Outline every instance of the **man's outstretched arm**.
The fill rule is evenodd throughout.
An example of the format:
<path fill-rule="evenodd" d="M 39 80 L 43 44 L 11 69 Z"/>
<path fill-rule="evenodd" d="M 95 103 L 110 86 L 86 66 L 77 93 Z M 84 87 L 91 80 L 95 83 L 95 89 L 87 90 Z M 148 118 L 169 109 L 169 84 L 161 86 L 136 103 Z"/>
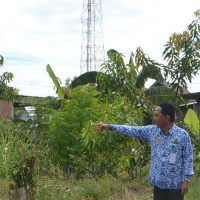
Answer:
<path fill-rule="evenodd" d="M 100 132 L 107 130 L 109 130 L 114 131 L 121 134 L 126 135 L 130 137 L 135 137 L 141 140 L 149 140 L 150 134 L 150 129 L 153 127 L 149 126 L 135 126 L 117 125 L 101 123 L 97 123 L 99 124 L 94 124 L 92 125 L 97 127 L 97 131 Z"/>

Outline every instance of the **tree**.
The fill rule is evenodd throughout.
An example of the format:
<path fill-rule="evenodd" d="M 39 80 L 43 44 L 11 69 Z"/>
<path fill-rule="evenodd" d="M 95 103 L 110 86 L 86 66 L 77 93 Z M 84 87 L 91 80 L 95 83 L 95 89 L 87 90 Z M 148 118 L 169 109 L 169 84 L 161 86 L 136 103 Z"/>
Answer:
<path fill-rule="evenodd" d="M 200 10 L 195 11 L 195 15 L 197 19 L 193 21 L 192 22 L 192 23 L 188 25 L 187 30 L 182 33 L 175 33 L 171 35 L 168 42 L 166 43 L 165 48 L 163 52 L 164 60 L 166 60 L 167 64 L 164 68 L 165 73 L 165 77 L 171 81 L 172 85 L 172 89 L 176 89 L 176 97 L 177 97 L 179 93 L 183 94 L 183 87 L 187 88 L 187 81 L 192 82 L 192 78 L 196 75 L 200 69 Z"/>
<path fill-rule="evenodd" d="M 65 86 L 68 86 L 66 87 L 70 86 L 71 80 L 70 76 L 69 78 L 68 76 L 65 81 Z"/>
<path fill-rule="evenodd" d="M 10 100 L 8 101 L 18 100 L 19 98 L 18 94 L 18 90 L 16 89 L 11 88 L 7 86 L 9 82 L 10 83 L 12 81 L 13 77 L 14 77 L 12 73 L 8 72 L 4 72 L 1 76 L 0 74 L 0 100 Z M 0 55 L 0 67 L 3 66 L 4 60 L 3 56 Z"/>
<path fill-rule="evenodd" d="M 92 120 L 99 114 L 94 110 L 96 110 L 95 106 L 93 107 L 91 106 L 96 104 L 97 99 L 94 97 L 98 91 L 90 87 L 84 86 L 79 86 L 72 90 L 68 91 L 68 95 L 69 97 L 64 105 L 62 110 L 59 112 L 55 112 L 52 116 L 49 135 L 50 139 L 50 145 L 53 149 L 55 160 L 60 163 L 61 166 L 65 166 L 68 170 L 68 171 L 72 169 L 76 171 L 76 176 L 80 170 L 85 170 L 84 166 L 82 166 L 86 164 L 82 160 L 82 156 L 84 156 L 83 151 L 83 146 L 81 140 L 81 131 L 85 124 L 87 120 Z"/>
<path fill-rule="evenodd" d="M 56 162 L 60 163 L 69 174 L 69 170 L 77 177 L 94 176 L 96 175 L 101 176 L 106 171 L 118 177 L 124 171 L 128 172 L 131 176 L 136 176 L 138 168 L 147 163 L 150 157 L 146 156 L 149 147 L 141 146 L 138 141 L 131 138 L 109 132 L 102 134 L 97 134 L 96 129 L 92 126 L 92 122 L 104 121 L 115 124 L 142 124 L 143 120 L 143 112 L 139 109 L 132 109 L 132 105 L 126 105 L 123 97 L 117 96 L 112 103 L 103 102 L 97 97 L 98 91 L 90 85 L 83 85 L 70 90 L 68 96 L 69 96 L 61 112 L 56 112 L 52 115 L 50 129 L 47 134 L 50 139 L 50 145 L 53 149 L 53 154 Z M 134 147 L 137 151 L 132 152 L 130 148 Z"/>
<path fill-rule="evenodd" d="M 141 90 L 144 86 L 147 79 L 150 78 L 162 81 L 163 79 L 160 68 L 160 64 L 151 59 L 145 54 L 141 48 L 137 48 L 135 56 L 132 52 L 128 64 L 125 64 L 123 57 L 123 54 L 117 52 L 116 50 L 112 49 L 107 52 L 109 59 L 102 66 L 101 72 L 97 78 L 100 84 L 100 85 L 104 87 L 104 94 L 110 97 L 117 92 L 122 96 L 124 96 L 128 101 L 137 106 L 139 104 L 143 104 L 144 100 L 143 91 Z"/>

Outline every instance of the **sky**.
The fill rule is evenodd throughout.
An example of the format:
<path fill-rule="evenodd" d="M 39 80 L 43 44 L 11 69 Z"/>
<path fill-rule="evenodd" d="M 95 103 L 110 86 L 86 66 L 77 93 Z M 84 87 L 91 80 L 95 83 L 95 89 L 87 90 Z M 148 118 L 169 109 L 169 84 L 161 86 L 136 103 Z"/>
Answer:
<path fill-rule="evenodd" d="M 6 71 L 13 73 L 14 77 L 13 81 L 8 85 L 19 89 L 19 94 L 22 95 L 46 97 L 47 96 L 57 96 L 55 92 L 54 85 L 46 70 L 46 65 L 50 64 L 55 74 L 61 80 L 63 87 L 67 78 L 72 78 L 80 75 L 81 43 L 82 30 L 81 17 L 83 10 L 83 0 L 0 0 L 0 55 L 4 56 L 5 61 L 3 66 L 0 70 L 0 74 Z M 115 49 L 119 52 L 124 54 L 127 59 L 133 51 L 134 53 L 137 47 L 141 47 L 150 58 L 162 63 L 164 63 L 162 56 L 164 46 L 172 33 L 182 33 L 195 18 L 193 13 L 200 8 L 200 0 L 194 0 L 187 1 L 177 0 L 169 0 L 165 1 L 157 0 L 102 0 L 102 14 L 105 52 L 111 49 Z M 193 79 L 192 84 L 188 84 L 188 90 L 191 92 L 200 92 L 200 74 Z M 147 86 L 153 83 L 153 80 L 147 82 Z"/>

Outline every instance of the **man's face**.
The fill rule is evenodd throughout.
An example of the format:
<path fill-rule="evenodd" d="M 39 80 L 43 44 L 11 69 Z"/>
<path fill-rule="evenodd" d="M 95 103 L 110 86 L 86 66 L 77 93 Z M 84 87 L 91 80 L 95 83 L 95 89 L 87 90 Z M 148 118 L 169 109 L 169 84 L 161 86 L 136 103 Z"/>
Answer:
<path fill-rule="evenodd" d="M 156 123 L 159 128 L 163 128 L 166 124 L 168 121 L 169 123 L 169 116 L 167 115 L 163 115 L 162 112 L 162 108 L 160 107 L 158 107 L 155 112 L 155 114 L 154 119 Z"/>

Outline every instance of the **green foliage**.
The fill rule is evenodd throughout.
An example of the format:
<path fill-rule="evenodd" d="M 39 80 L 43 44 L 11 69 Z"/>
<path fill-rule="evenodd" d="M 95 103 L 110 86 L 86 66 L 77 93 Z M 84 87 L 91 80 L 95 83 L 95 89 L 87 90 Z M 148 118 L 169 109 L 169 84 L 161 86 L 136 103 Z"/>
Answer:
<path fill-rule="evenodd" d="M 138 75 L 137 76 L 135 83 L 135 86 L 138 88 L 143 88 L 145 83 L 149 77 L 150 78 L 161 82 L 163 81 L 163 77 L 161 71 L 161 64 L 151 59 L 145 54 L 141 48 L 138 48 L 136 51 L 135 60 L 135 64 L 138 70 L 140 66 L 142 68 Z"/>
<path fill-rule="evenodd" d="M 131 103 L 136 105 L 140 103 L 143 104 L 141 87 L 144 87 L 144 84 L 147 78 L 151 78 L 159 80 L 162 80 L 161 70 L 160 72 L 159 64 L 152 60 L 146 55 L 144 53 L 142 49 L 138 48 L 136 51 L 136 56 L 132 53 L 130 57 L 129 64 L 125 64 L 123 59 L 123 55 L 112 49 L 108 51 L 109 58 L 102 66 L 101 72 L 97 77 L 99 81 L 100 85 L 104 87 L 104 94 L 107 98 L 112 99 L 115 92 L 119 92 L 120 95 L 125 97 Z M 142 68 L 140 72 L 139 73 L 139 68 Z"/>
<path fill-rule="evenodd" d="M 195 135 L 200 138 L 200 123 L 197 115 L 194 110 L 190 109 L 189 108 L 184 119 L 184 123 L 190 126 L 193 133 Z"/>
<path fill-rule="evenodd" d="M 195 166 L 195 172 L 199 177 L 200 175 L 200 143 L 200 123 L 198 117 L 194 111 L 195 110 L 189 109 L 188 110 L 184 119 L 184 123 L 188 126 L 189 126 L 189 132 L 191 136 L 194 148 Z"/>
<path fill-rule="evenodd" d="M 53 176 L 57 174 L 55 173 L 59 174 L 57 169 L 58 167 L 54 162 L 52 155 L 53 153 L 53 149 L 50 145 L 49 133 L 49 129 L 51 125 L 52 121 L 52 117 L 55 113 L 60 111 L 61 101 L 59 98 L 56 98 L 48 97 L 44 99 L 31 98 L 35 102 L 33 106 L 34 108 L 32 119 L 29 123 L 31 123 L 31 126 L 29 126 L 30 131 L 34 136 L 34 145 L 35 143 L 39 149 L 39 147 L 41 148 L 37 158 L 39 161 L 38 166 L 39 172 L 38 170 L 39 175 L 44 176 Z"/>
<path fill-rule="evenodd" d="M 1 91 L 0 95 L 0 99 L 6 100 L 10 100 L 10 101 L 14 100 L 18 100 L 19 98 L 18 94 L 18 90 L 17 89 L 13 89 L 7 86 L 7 84 L 11 82 L 13 78 L 13 74 L 8 72 L 4 72 L 1 76 L 0 74 L 0 91 Z"/>
<path fill-rule="evenodd" d="M 52 119 L 51 123 L 49 136 L 50 138 L 50 144 L 53 149 L 55 158 L 63 167 L 64 165 L 69 169 L 73 168 L 73 171 L 79 165 L 83 166 L 82 157 L 84 157 L 80 134 L 83 127 L 87 120 L 93 120 L 99 114 L 95 111 L 96 109 L 96 105 L 97 99 L 93 97 L 97 94 L 97 91 L 91 87 L 84 86 L 75 88 L 72 92 L 68 94 L 69 98 L 65 103 L 61 112 L 56 112 L 52 115 Z M 78 170 L 82 171 L 81 167 L 78 167 Z"/>
<path fill-rule="evenodd" d="M 186 116 L 183 123 L 183 121 L 180 121 L 176 124 L 180 127 L 186 130 L 189 134 L 191 138 L 193 146 L 194 158 L 194 166 L 195 174 L 197 174 L 197 176 L 200 176 L 200 164 L 199 166 L 200 160 L 200 129 L 199 132 L 197 132 L 195 131 L 193 125 L 191 124 L 195 124 L 199 122 L 200 121 L 195 118 L 197 117 L 194 117 L 194 113 L 189 109 L 189 111 L 186 115 Z M 189 117 L 193 118 L 196 122 L 191 121 L 191 120 L 187 118 Z"/>
<path fill-rule="evenodd" d="M 13 151 L 13 146 L 14 146 L 16 141 L 15 140 L 13 137 L 13 131 L 12 124 L 4 121 L 0 120 L 0 147 L 1 151 L 0 158 L 0 177 L 1 177 L 5 178 L 9 176 L 9 172 L 11 160 L 13 160 L 15 157 L 16 159 L 16 153 L 17 152 Z"/>
<path fill-rule="evenodd" d="M 51 125 L 51 118 L 54 112 L 56 112 L 60 110 L 61 104 L 61 100 L 59 100 L 59 98 L 48 97 L 44 99 L 39 99 L 33 98 L 31 99 L 35 102 L 32 106 L 34 107 L 34 110 L 32 114 L 33 115 L 32 117 L 33 121 L 32 124 L 34 124 L 34 131 L 36 131 L 38 135 L 44 133 L 44 132 L 49 130 L 49 126 Z"/>
<path fill-rule="evenodd" d="M 33 189 L 35 185 L 35 182 L 33 176 L 34 176 L 35 160 L 36 158 L 34 146 L 32 145 L 31 138 L 29 135 L 30 133 L 26 131 L 24 125 L 22 129 L 21 125 L 14 125 L 12 122 L 8 121 L 1 122 L 3 121 L 0 122 L 0 127 L 1 133 L 0 131 L 1 139 L 1 147 L 3 147 L 3 155 L 1 159 L 2 159 L 1 167 L 5 173 L 0 175 L 3 176 L 12 178 L 15 184 L 15 188 L 19 188 L 24 187 L 30 199 L 34 196 L 34 191 Z"/>
<path fill-rule="evenodd" d="M 104 87 L 104 91 L 106 96 L 110 98 L 111 97 L 112 98 L 114 92 L 119 92 L 122 96 L 125 95 L 129 96 L 130 94 L 132 97 L 132 92 L 134 93 L 133 89 L 135 89 L 133 85 L 135 80 L 131 76 L 130 78 L 130 74 L 128 70 L 128 66 L 124 65 L 123 55 L 117 52 L 116 51 L 111 53 L 112 52 L 108 51 L 109 59 L 107 62 L 102 65 L 102 69 L 100 70 L 104 73 L 100 73 L 97 77 L 100 83 L 100 85 Z M 136 68 L 132 67 L 131 71 L 135 72 Z M 129 94 L 126 93 L 129 92 Z"/>
<path fill-rule="evenodd" d="M 149 157 L 144 155 L 149 152 L 149 148 L 147 144 L 142 145 L 134 139 L 114 133 L 108 132 L 101 134 L 97 133 L 95 129 L 92 125 L 92 123 L 103 121 L 108 123 L 137 125 L 135 124 L 142 124 L 143 118 L 142 109 L 134 110 L 131 104 L 127 105 L 122 97 L 116 96 L 115 101 L 111 103 L 106 102 L 106 101 L 96 97 L 98 93 L 94 88 L 85 85 L 74 89 L 68 94 L 69 98 L 66 102 L 61 112 L 53 114 L 49 133 L 50 145 L 53 149 L 54 155 L 54 159 L 60 163 L 66 171 L 71 171 L 79 178 L 85 176 L 89 177 L 95 175 L 99 176 L 103 175 L 105 171 L 114 175 L 115 176 L 123 176 L 124 172 L 128 172 L 128 176 L 134 177 L 138 172 L 138 168 L 145 165 L 149 161 Z M 132 152 L 131 150 L 133 147 L 139 150 Z"/>
<path fill-rule="evenodd" d="M 152 102 L 156 105 L 158 105 L 163 102 L 170 102 L 176 105 L 184 104 L 185 102 L 182 97 L 178 98 L 174 98 L 175 96 L 175 91 L 170 89 L 170 88 L 163 86 L 155 86 L 157 87 L 152 87 L 144 91 L 145 98 L 146 102 Z"/>
<path fill-rule="evenodd" d="M 199 133 L 196 133 L 196 131 L 194 135 L 194 131 L 192 127 L 190 126 L 192 125 L 188 125 L 187 122 L 185 124 L 183 120 L 181 120 L 177 122 L 177 125 L 182 128 L 186 130 L 189 134 L 191 137 L 192 142 L 194 147 L 194 154 L 197 155 L 199 154 L 200 150 L 200 140 Z"/>
<path fill-rule="evenodd" d="M 183 34 L 178 34 L 176 33 L 172 34 L 169 40 L 166 44 L 163 53 L 164 58 L 167 62 L 167 67 L 166 65 L 164 69 L 165 71 L 165 77 L 170 79 L 173 87 L 172 89 L 176 89 L 176 96 L 178 96 L 179 91 L 182 95 L 183 91 L 183 87 L 187 88 L 187 82 L 188 80 L 191 84 L 192 79 L 198 72 L 200 68 L 200 27 L 199 12 L 196 12 L 197 19 L 192 22 L 192 23 L 188 25 L 187 30 L 182 33 Z"/>
<path fill-rule="evenodd" d="M 127 137 L 113 132 L 107 131 L 103 133 L 97 133 L 89 121 L 88 123 L 82 131 L 83 137 L 83 141 L 88 151 L 87 155 L 91 157 L 90 158 L 91 166 L 95 166 L 96 173 L 100 175 L 106 171 L 111 174 L 118 177 L 126 177 L 124 176 L 132 177 L 136 177 L 139 170 L 142 166 L 146 165 L 149 160 L 149 156 L 144 157 L 145 154 L 149 155 L 149 148 L 148 144 L 141 145 L 136 139 Z M 119 100 L 111 104 L 104 104 L 104 108 L 101 107 L 101 111 L 100 109 L 99 112 L 102 116 L 97 121 L 102 121 L 113 124 L 122 124 L 133 125 L 142 124 L 143 115 L 141 110 L 133 110 L 132 106 L 127 107 L 122 99 L 117 99 Z"/>
<path fill-rule="evenodd" d="M 13 187 L 16 191 L 20 188 L 24 188 L 27 195 L 29 199 L 34 199 L 34 194 L 36 183 L 36 169 L 39 170 L 41 161 L 45 159 L 47 154 L 48 156 L 47 145 L 45 146 L 43 142 L 40 142 L 41 134 L 39 138 L 35 133 L 34 130 L 30 128 L 31 124 L 27 123 L 15 123 L 15 124 L 11 121 L 0 121 L 0 149 L 2 149 L 2 153 L 0 156 L 0 170 L 1 168 L 0 176 L 11 179 L 15 182 Z"/>
<path fill-rule="evenodd" d="M 17 89 L 12 89 L 7 86 L 7 84 L 11 82 L 13 78 L 14 77 L 12 73 L 8 72 L 4 72 L 1 76 L 0 74 L 0 100 L 8 100 L 10 101 L 15 100 L 19 100 L 18 91 Z M 4 57 L 0 55 L 0 68 L 3 64 L 4 62 Z"/>

